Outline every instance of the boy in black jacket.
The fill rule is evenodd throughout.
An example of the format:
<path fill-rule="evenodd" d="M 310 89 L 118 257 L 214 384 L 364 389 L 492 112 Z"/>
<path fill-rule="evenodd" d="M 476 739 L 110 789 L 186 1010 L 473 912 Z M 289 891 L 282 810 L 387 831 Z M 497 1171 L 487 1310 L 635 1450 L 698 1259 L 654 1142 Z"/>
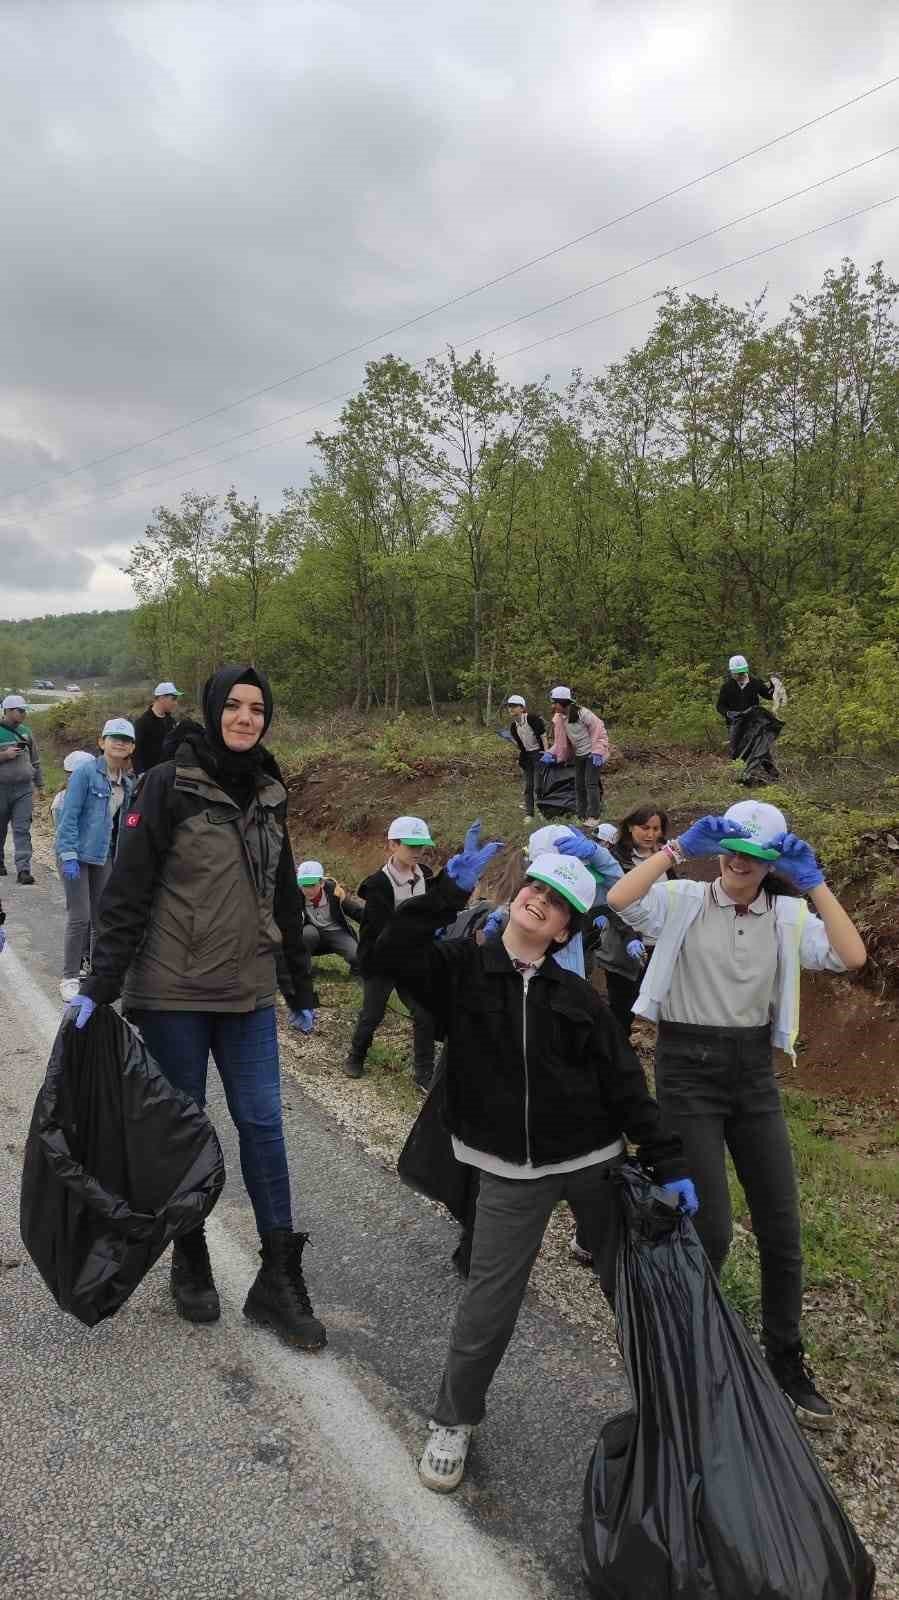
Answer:
<path fill-rule="evenodd" d="M 447 1359 L 419 1472 L 428 1489 L 449 1493 L 462 1479 L 471 1431 L 483 1418 L 488 1387 L 512 1335 L 527 1283 L 553 1209 L 563 1197 L 573 1208 L 606 1296 L 613 1299 L 618 1241 L 618 1196 L 606 1177 L 625 1152 L 624 1134 L 637 1145 L 637 1159 L 692 1212 L 697 1208 L 695 1189 L 685 1174 L 679 1137 L 665 1133 L 639 1061 L 603 1002 L 584 981 L 549 958 L 553 945 L 562 945 L 581 927 L 594 898 L 595 878 L 579 859 L 554 853 L 540 854 L 527 870 L 528 880 L 511 904 L 508 924 L 500 942 L 438 941 L 433 936 L 462 906 L 498 845 L 480 846 L 477 822 L 428 895 L 409 902 L 385 928 L 369 960 L 374 969 L 403 982 L 444 1028 L 447 1039 L 446 1116 L 457 1159 L 481 1169 L 469 1280 L 457 1309 Z"/>
<path fill-rule="evenodd" d="M 359 927 L 357 966 L 363 981 L 363 1007 L 358 1017 L 343 1070 L 349 1078 L 362 1077 L 365 1058 L 375 1032 L 383 1018 L 393 988 L 413 1018 L 414 1080 L 423 1092 L 430 1086 L 434 1065 L 434 1028 L 432 1015 L 403 986 L 373 967 L 370 959 L 380 934 L 393 918 L 396 909 L 407 901 L 428 895 L 433 878 L 430 868 L 420 863 L 421 853 L 433 844 L 427 824 L 420 818 L 402 815 L 391 822 L 387 836 L 388 858 L 384 866 L 361 882 L 357 895 L 364 905 Z"/>
<path fill-rule="evenodd" d="M 538 760 L 544 752 L 545 723 L 541 717 L 528 713 L 526 701 L 521 695 L 513 694 L 508 697 L 507 704 L 513 714 L 510 731 L 513 740 L 518 748 L 518 765 L 522 772 L 523 790 L 523 808 L 525 812 L 525 820 L 533 820 L 535 803 L 535 780 Z"/>

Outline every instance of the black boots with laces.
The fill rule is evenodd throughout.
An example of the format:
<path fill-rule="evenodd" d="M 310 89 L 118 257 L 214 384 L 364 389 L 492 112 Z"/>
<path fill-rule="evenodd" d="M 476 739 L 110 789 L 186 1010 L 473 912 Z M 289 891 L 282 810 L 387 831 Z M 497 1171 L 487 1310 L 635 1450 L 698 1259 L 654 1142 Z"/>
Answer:
<path fill-rule="evenodd" d="M 302 1271 L 302 1253 L 310 1235 L 303 1233 L 294 1233 L 289 1229 L 277 1229 L 262 1235 L 262 1265 L 245 1301 L 244 1313 L 251 1321 L 269 1327 L 289 1343 L 307 1350 L 323 1348 L 328 1343 L 325 1328 L 314 1314 Z"/>
<path fill-rule="evenodd" d="M 203 1226 L 179 1237 L 174 1241 L 171 1263 L 170 1286 L 179 1314 L 188 1321 L 196 1323 L 210 1323 L 218 1320 L 221 1313 L 220 1301 L 213 1278 Z"/>
<path fill-rule="evenodd" d="M 831 1405 L 817 1389 L 814 1382 L 814 1374 L 805 1357 L 803 1346 L 799 1344 L 791 1349 L 768 1353 L 767 1358 L 769 1367 L 776 1381 L 793 1408 L 798 1422 L 806 1428 L 827 1429 L 834 1425 L 834 1414 Z"/>

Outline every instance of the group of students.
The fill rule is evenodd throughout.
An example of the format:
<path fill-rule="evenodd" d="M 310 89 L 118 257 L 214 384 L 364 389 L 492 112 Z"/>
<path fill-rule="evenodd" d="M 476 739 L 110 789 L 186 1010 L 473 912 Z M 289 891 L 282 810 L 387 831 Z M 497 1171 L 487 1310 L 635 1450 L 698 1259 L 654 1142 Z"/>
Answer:
<path fill-rule="evenodd" d="M 241 1167 L 260 1233 L 261 1267 L 243 1310 L 302 1349 L 327 1343 L 303 1275 L 304 1234 L 294 1227 L 281 1109 L 275 994 L 279 968 L 291 1025 L 308 1034 L 316 1023 L 309 948 L 348 911 L 361 913 L 355 960 L 367 987 L 349 1055 L 354 1076 L 394 986 L 427 1036 L 444 1040 L 443 1112 L 456 1159 L 476 1171 L 479 1184 L 468 1269 L 418 1471 L 426 1487 L 447 1493 L 461 1481 L 472 1431 L 483 1419 L 489 1385 L 506 1349 L 552 1209 L 566 1198 L 606 1298 L 613 1302 L 620 1216 L 613 1174 L 629 1144 L 655 1181 L 690 1213 L 716 1273 L 726 1258 L 732 1226 L 724 1159 L 729 1149 L 746 1193 L 762 1265 L 762 1339 L 772 1372 L 802 1421 L 826 1427 L 833 1415 L 805 1360 L 801 1338 L 802 1258 L 795 1172 L 772 1061 L 772 1047 L 792 1051 L 798 1027 L 799 968 L 840 972 L 863 965 L 866 951 L 856 929 L 827 886 L 811 845 L 792 835 L 777 808 L 749 799 L 670 838 L 664 810 L 650 803 L 624 818 L 611 847 L 573 825 L 537 830 L 528 848 L 481 842 L 479 824 L 436 873 L 420 859 L 434 842 L 423 819 L 403 816 L 390 825 L 386 861 L 352 900 L 327 881 L 320 861 L 301 862 L 299 884 L 286 825 L 286 789 L 263 740 L 274 710 L 268 681 L 252 666 L 214 673 L 203 692 L 203 723 L 181 722 L 172 755 L 147 773 L 123 815 L 87 976 L 69 1005 L 77 1028 L 88 1026 L 96 1006 L 120 1000 L 166 1076 L 202 1106 L 211 1052 L 239 1135 Z M 202 1227 L 175 1242 L 170 1285 L 179 1312 L 191 1321 L 215 1321 L 221 1310 Z M 636 965 L 612 1010 L 580 972 L 594 944 L 602 951 L 613 927 Z M 655 1099 L 626 1034 L 630 1010 L 658 1025 Z M 682 869 L 697 857 L 716 860 L 714 882 L 697 882 Z"/>

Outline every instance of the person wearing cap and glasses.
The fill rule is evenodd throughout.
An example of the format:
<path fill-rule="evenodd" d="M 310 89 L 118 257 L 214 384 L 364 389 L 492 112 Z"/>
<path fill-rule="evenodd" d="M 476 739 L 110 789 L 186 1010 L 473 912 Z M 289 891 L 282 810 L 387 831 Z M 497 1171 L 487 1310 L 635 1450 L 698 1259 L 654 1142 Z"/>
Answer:
<path fill-rule="evenodd" d="M 578 818 L 599 820 L 602 802 L 602 786 L 599 774 L 609 755 L 609 742 L 604 723 L 596 714 L 574 702 L 570 686 L 560 685 L 551 690 L 553 742 L 550 750 L 540 758 L 542 764 L 549 765 L 573 761 L 575 769 L 576 811 Z"/>
<path fill-rule="evenodd" d="M 414 1079 L 418 1089 L 427 1090 L 432 1079 L 434 1064 L 434 1026 L 431 1014 L 401 987 L 371 968 L 371 955 L 379 935 L 399 907 L 407 901 L 428 894 L 433 877 L 430 867 L 419 862 L 422 853 L 434 844 L 427 823 L 417 816 L 399 816 L 392 821 L 387 831 L 387 862 L 363 881 L 356 892 L 365 905 L 359 932 L 358 965 L 363 981 L 363 1006 L 356 1023 L 343 1070 L 348 1077 L 358 1078 L 363 1075 L 365 1058 L 376 1030 L 383 1019 L 391 992 L 396 987 L 398 996 L 410 1012 L 413 1022 Z"/>
<path fill-rule="evenodd" d="M 352 977 L 357 974 L 358 940 L 347 919 L 360 921 L 365 911 L 363 899 L 348 894 L 345 888 L 333 878 L 326 876 L 323 864 L 315 859 L 301 861 L 297 869 L 297 881 L 303 902 L 303 939 L 310 956 L 332 954 L 340 955 L 347 963 Z"/>
<path fill-rule="evenodd" d="M 427 896 L 404 904 L 382 933 L 369 961 L 388 980 L 403 982 L 438 1019 L 447 1037 L 446 1118 L 457 1160 L 480 1169 L 469 1278 L 457 1308 L 447 1358 L 418 1472 L 427 1489 L 450 1493 L 461 1481 L 473 1428 L 483 1420 L 487 1391 L 513 1333 L 531 1272 L 554 1207 L 567 1198 L 589 1243 L 603 1290 L 613 1299 L 620 1224 L 616 1192 L 607 1177 L 624 1156 L 626 1135 L 638 1147 L 638 1158 L 668 1192 L 692 1213 L 698 1203 L 677 1136 L 666 1133 L 638 1060 L 606 1007 L 585 981 L 549 958 L 583 927 L 593 903 L 597 879 L 580 858 L 542 853 L 527 866 L 525 882 L 512 901 L 500 941 L 439 940 L 434 935 L 459 912 L 500 844 L 480 844 L 480 824 L 475 823 Z M 600 873 L 609 854 L 598 846 L 592 858 Z"/>
<path fill-rule="evenodd" d="M 154 690 L 153 698 L 147 709 L 135 722 L 135 747 L 133 755 L 133 767 L 135 775 L 139 776 L 162 762 L 164 742 L 176 726 L 174 714 L 181 695 L 172 681 L 161 681 Z"/>
<path fill-rule="evenodd" d="M 104 725 L 99 741 L 101 756 L 76 760 L 58 815 L 56 845 L 57 858 L 66 898 L 66 918 L 61 995 L 68 1002 L 78 993 L 83 955 L 90 927 L 97 933 L 99 900 L 107 883 L 117 847 L 120 815 L 129 810 L 135 779 L 126 770 L 134 748 L 134 725 L 126 718 L 111 718 Z"/>
<path fill-rule="evenodd" d="M 769 1367 L 802 1423 L 816 1428 L 832 1425 L 833 1409 L 816 1388 L 801 1342 L 802 1256 L 797 1188 L 788 1130 L 773 1067 L 772 1046 L 793 1054 L 799 1027 L 799 969 L 838 972 L 861 968 L 866 958 L 864 944 L 849 916 L 827 886 L 811 845 L 787 831 L 785 816 L 771 804 L 750 800 L 737 803 L 721 817 L 704 817 L 628 873 L 608 891 L 608 904 L 656 946 L 632 1010 L 658 1024 L 656 1091 L 667 1124 L 681 1135 L 687 1160 L 703 1199 L 696 1226 L 714 1272 L 719 1275 L 730 1247 L 732 1222 L 724 1155 L 729 1150 L 746 1195 L 761 1263 L 762 1338 Z M 718 856 L 719 875 L 714 882 L 663 881 L 671 867 L 693 858 Z"/>
<path fill-rule="evenodd" d="M 11 694 L 3 698 L 0 719 L 0 876 L 6 876 L 5 847 L 8 828 L 12 827 L 17 883 L 32 886 L 35 880 L 31 871 L 32 853 L 31 829 L 34 792 L 43 790 L 43 780 L 38 753 L 30 727 L 25 722 L 27 707 L 24 696 Z"/>
<path fill-rule="evenodd" d="M 506 703 L 513 714 L 509 732 L 518 749 L 518 764 L 522 774 L 523 788 L 523 808 L 525 812 L 525 820 L 534 820 L 536 766 L 544 751 L 544 738 L 546 726 L 542 718 L 528 711 L 526 701 L 522 695 L 511 694 Z"/>

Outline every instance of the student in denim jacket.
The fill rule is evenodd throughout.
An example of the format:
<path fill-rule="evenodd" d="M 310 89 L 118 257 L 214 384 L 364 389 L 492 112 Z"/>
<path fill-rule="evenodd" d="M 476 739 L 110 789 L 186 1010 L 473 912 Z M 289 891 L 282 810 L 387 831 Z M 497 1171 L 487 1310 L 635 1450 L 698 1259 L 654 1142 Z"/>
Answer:
<path fill-rule="evenodd" d="M 59 868 L 65 892 L 67 912 L 64 945 L 64 970 L 60 990 L 63 999 L 68 1001 L 78 992 L 83 952 L 88 928 L 97 928 L 99 901 L 108 879 L 117 843 L 120 816 L 128 812 L 136 782 L 127 770 L 134 746 L 134 727 L 125 717 L 107 720 L 99 740 L 101 755 L 78 765 L 71 775 L 58 820 L 56 846 Z"/>

